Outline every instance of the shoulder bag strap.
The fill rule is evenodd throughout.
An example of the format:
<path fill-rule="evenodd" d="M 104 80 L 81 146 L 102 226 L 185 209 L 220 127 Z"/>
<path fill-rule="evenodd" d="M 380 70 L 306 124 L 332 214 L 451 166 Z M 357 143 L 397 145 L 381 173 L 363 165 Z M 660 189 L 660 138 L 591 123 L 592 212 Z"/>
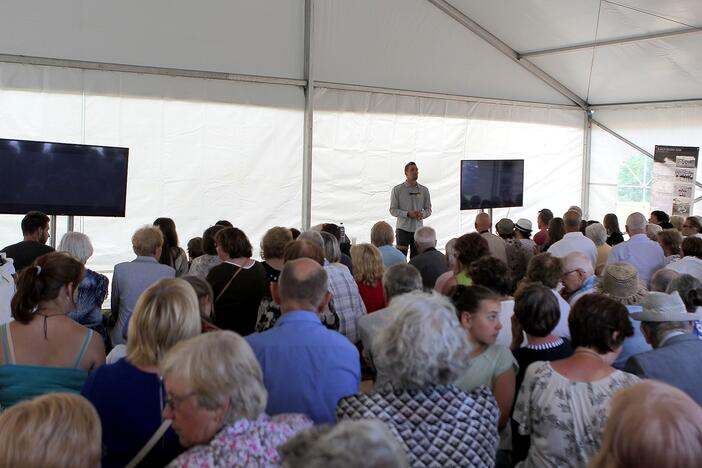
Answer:
<path fill-rule="evenodd" d="M 239 274 L 243 269 L 243 267 L 239 265 L 239 268 L 233 275 L 224 287 L 217 296 L 214 301 L 214 303 L 217 303 L 218 301 L 226 291 L 232 282 Z"/>
<path fill-rule="evenodd" d="M 152 449 L 154 446 L 161 438 L 167 430 L 171 425 L 172 421 L 168 419 L 165 419 L 160 426 L 152 436 L 151 438 L 142 448 L 137 454 L 129 463 L 125 468 L 135 468 Z"/>

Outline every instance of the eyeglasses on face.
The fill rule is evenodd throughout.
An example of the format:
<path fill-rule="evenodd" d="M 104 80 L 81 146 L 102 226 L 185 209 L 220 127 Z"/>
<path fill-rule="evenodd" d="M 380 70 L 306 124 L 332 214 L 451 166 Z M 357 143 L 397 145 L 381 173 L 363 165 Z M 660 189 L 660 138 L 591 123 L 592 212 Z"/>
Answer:
<path fill-rule="evenodd" d="M 174 412 L 180 404 L 188 398 L 192 396 L 196 395 L 196 392 L 191 392 L 187 394 L 182 396 L 178 396 L 168 395 L 164 403 L 165 407 L 169 407 Z"/>

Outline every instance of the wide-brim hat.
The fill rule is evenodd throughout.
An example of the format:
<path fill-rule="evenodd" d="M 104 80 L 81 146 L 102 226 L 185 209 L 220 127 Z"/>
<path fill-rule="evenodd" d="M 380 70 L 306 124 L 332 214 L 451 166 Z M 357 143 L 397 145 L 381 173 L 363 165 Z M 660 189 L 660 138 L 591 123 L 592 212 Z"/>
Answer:
<path fill-rule="evenodd" d="M 507 218 L 503 218 L 497 222 L 496 227 L 498 234 L 503 235 L 508 235 L 513 233 L 515 228 L 513 221 Z"/>
<path fill-rule="evenodd" d="M 647 296 L 648 291 L 645 285 L 639 278 L 638 272 L 632 265 L 625 263 L 614 263 L 606 266 L 595 287 L 595 291 L 605 295 L 623 304 L 627 305 L 640 304 L 643 299 Z"/>
<path fill-rule="evenodd" d="M 681 322 L 701 319 L 700 313 L 688 313 L 685 305 L 678 292 L 674 290 L 671 294 L 656 292 L 650 292 L 641 304 L 643 311 L 631 313 L 631 317 L 636 320 L 648 322 Z"/>
<path fill-rule="evenodd" d="M 526 233 L 530 233 L 532 230 L 532 224 L 530 220 L 524 218 L 520 218 L 515 225 L 515 228 L 520 231 Z"/>

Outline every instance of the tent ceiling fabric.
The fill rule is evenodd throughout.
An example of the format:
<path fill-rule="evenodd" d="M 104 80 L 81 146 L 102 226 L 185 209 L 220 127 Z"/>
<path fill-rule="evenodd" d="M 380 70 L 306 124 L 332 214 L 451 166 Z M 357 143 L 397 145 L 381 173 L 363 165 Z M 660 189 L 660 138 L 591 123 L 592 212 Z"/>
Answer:
<path fill-rule="evenodd" d="M 132 0 L 108 1 L 63 0 L 59 2 L 36 0 L 0 0 L 0 53 L 88 61 L 280 77 L 303 79 L 304 0 L 200 0 L 195 2 L 179 0 Z"/>
<path fill-rule="evenodd" d="M 304 0 L 203 0 L 195 3 L 183 0 L 119 1 L 65 0 L 57 3 L 35 0 L 0 0 L 0 54 L 29 56 L 299 79 L 304 79 Z M 570 101 L 426 0 L 315 0 L 314 75 L 316 81 L 478 97 L 570 105 Z M 702 29 L 702 1 L 698 0 L 447 0 L 450 4 L 519 53 L 525 53 L 675 31 L 691 26 Z M 591 104 L 601 104 L 702 98 L 702 30 L 688 34 L 532 56 L 527 59 Z"/>
<path fill-rule="evenodd" d="M 422 91 L 559 104 L 573 104 L 556 91 L 497 51 L 491 46 L 425 0 L 325 0 L 316 4 L 314 72 L 316 80 Z"/>

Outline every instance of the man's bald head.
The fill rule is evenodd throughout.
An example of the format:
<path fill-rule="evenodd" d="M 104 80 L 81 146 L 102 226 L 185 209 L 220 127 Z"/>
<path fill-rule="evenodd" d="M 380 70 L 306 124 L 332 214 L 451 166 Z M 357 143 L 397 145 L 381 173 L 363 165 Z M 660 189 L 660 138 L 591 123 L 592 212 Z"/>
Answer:
<path fill-rule="evenodd" d="M 492 226 L 492 222 L 489 214 L 485 213 L 479 213 L 475 219 L 475 229 L 479 232 L 489 231 Z"/>
<path fill-rule="evenodd" d="M 636 212 L 631 214 L 627 217 L 626 224 L 626 228 L 627 232 L 630 236 L 632 235 L 645 233 L 647 223 L 647 219 L 641 212 Z"/>
<path fill-rule="evenodd" d="M 566 232 L 576 232 L 580 230 L 580 227 L 582 218 L 581 214 L 574 210 L 568 210 L 563 217 L 564 226 Z"/>
<path fill-rule="evenodd" d="M 328 287 L 328 279 L 326 271 L 314 260 L 307 258 L 301 258 L 286 262 L 279 276 L 278 282 L 276 287 L 282 312 L 301 309 L 316 311 L 327 295 Z"/>

